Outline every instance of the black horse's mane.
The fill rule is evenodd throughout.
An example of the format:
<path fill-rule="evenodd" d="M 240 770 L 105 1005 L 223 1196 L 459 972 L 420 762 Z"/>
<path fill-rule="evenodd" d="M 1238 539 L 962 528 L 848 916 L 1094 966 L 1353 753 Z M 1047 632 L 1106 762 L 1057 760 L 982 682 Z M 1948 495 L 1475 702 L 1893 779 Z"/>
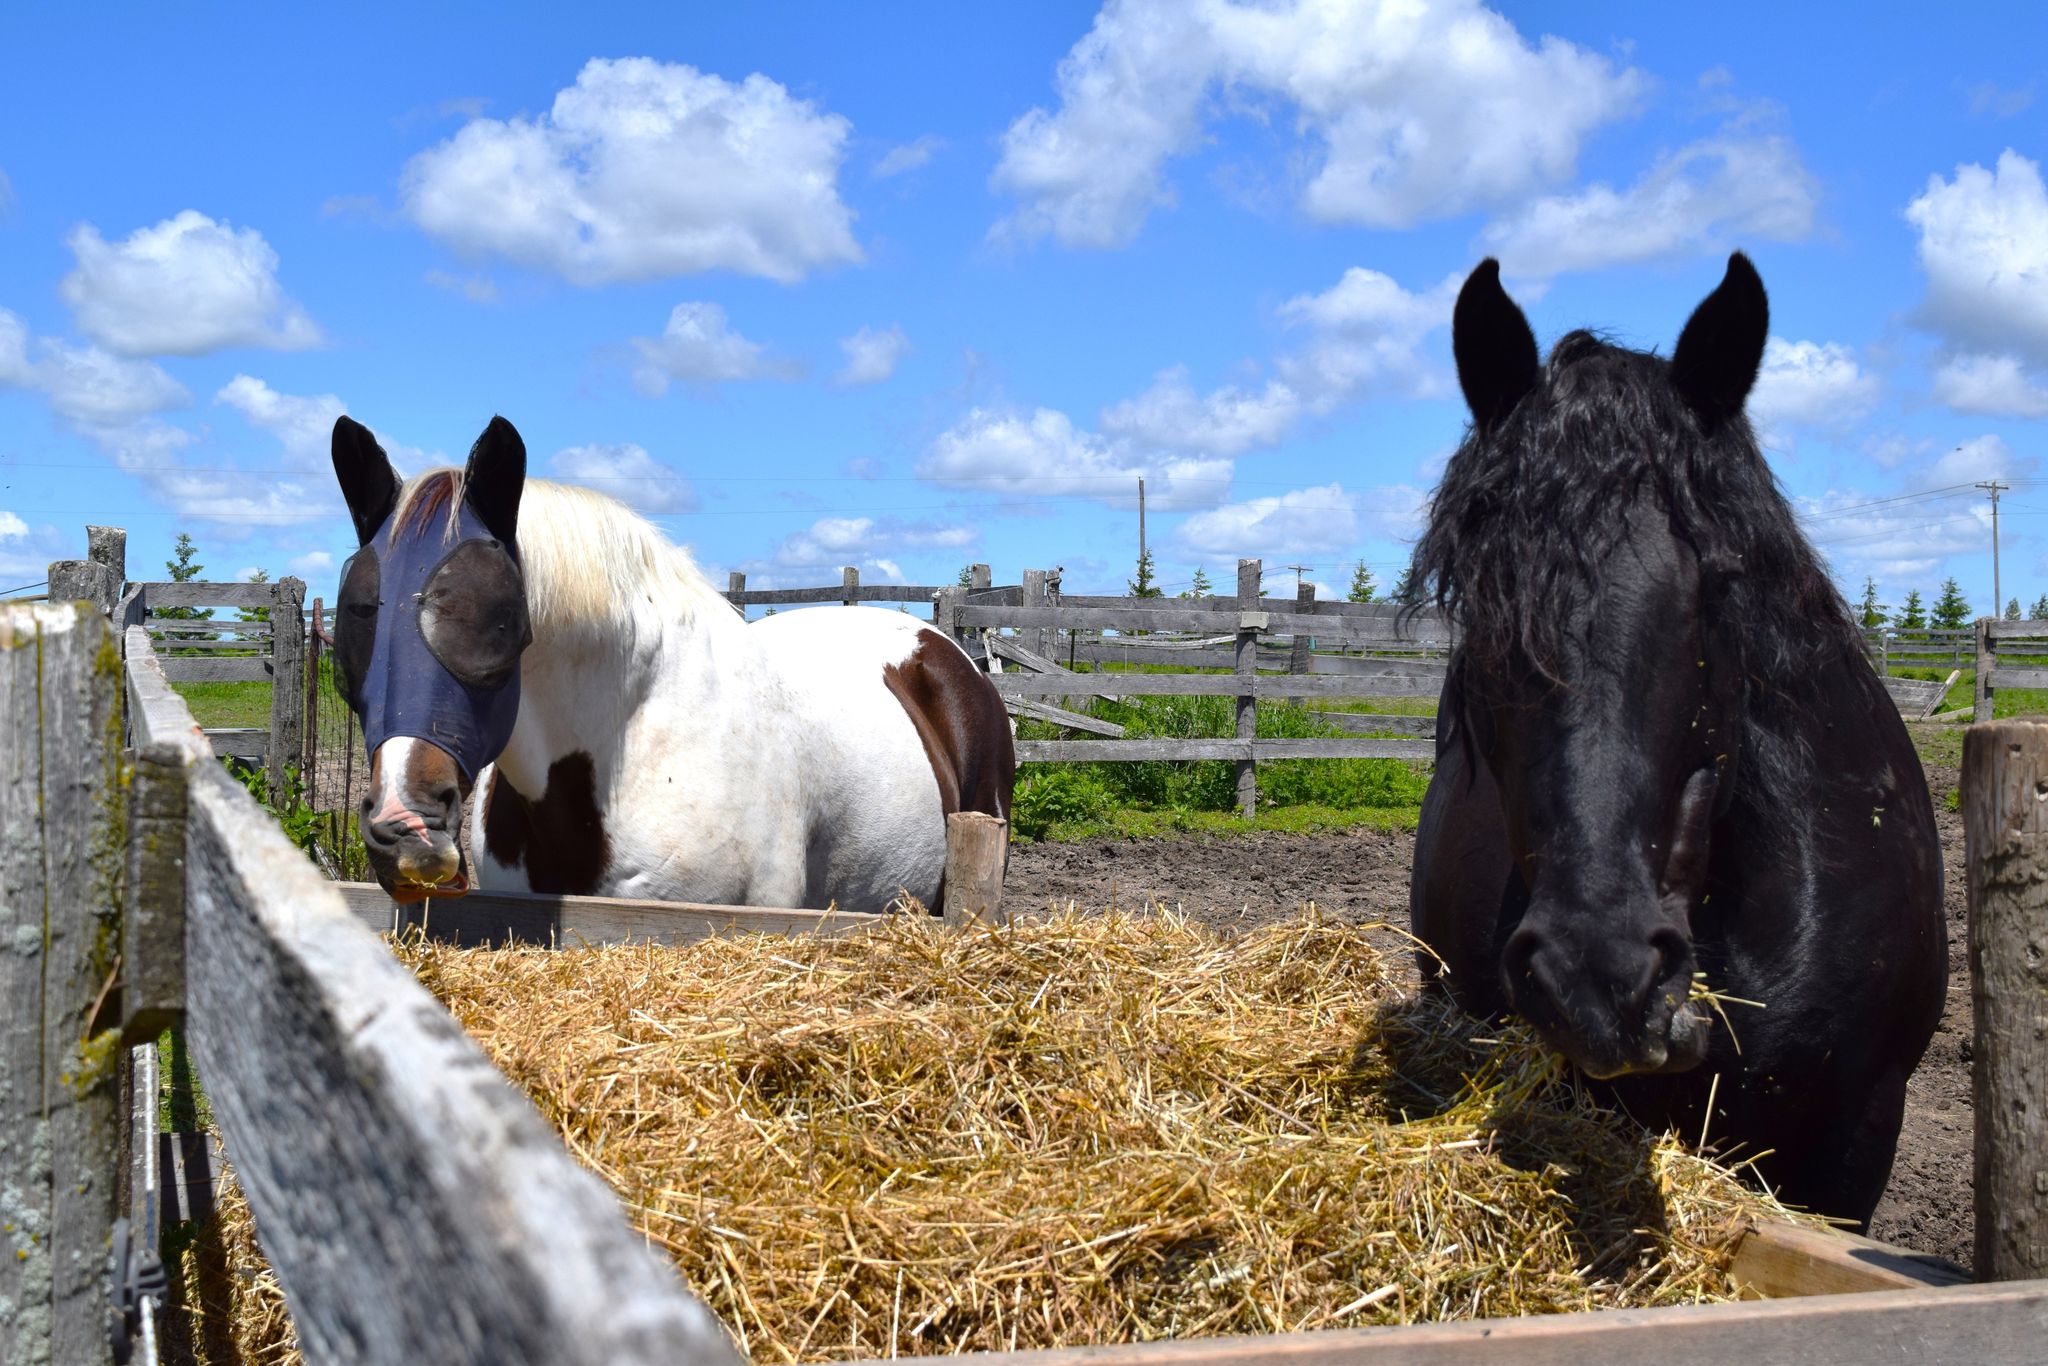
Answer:
<path fill-rule="evenodd" d="M 1535 386 L 1504 420 L 1487 429 L 1475 423 L 1449 462 L 1413 560 L 1413 583 L 1459 626 L 1464 650 L 1478 663 L 1517 659 L 1556 680 L 1567 634 L 1585 624 L 1560 605 L 1591 603 L 1607 557 L 1626 537 L 1630 513 L 1647 490 L 1668 510 L 1675 532 L 1705 561 L 1738 570 L 1723 604 L 1744 644 L 1753 719 L 1767 725 L 1816 702 L 1828 666 L 1845 657 L 1862 658 L 1863 640 L 1844 600 L 1801 531 L 1743 416 L 1707 426 L 1672 383 L 1668 360 L 1617 346 L 1589 331 L 1574 331 L 1557 342 Z"/>

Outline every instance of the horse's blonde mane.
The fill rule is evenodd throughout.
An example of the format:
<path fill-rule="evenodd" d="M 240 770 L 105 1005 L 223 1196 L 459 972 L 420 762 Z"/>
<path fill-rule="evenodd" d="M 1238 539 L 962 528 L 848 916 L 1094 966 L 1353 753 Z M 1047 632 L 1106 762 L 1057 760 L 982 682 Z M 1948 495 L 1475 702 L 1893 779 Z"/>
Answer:
<path fill-rule="evenodd" d="M 528 606 L 536 640 L 595 631 L 629 638 L 636 613 L 644 606 L 664 622 L 683 626 L 705 611 L 715 618 L 733 613 L 729 604 L 696 566 L 689 553 L 624 504 L 607 495 L 576 486 L 529 478 L 525 483 L 518 516 L 517 542 L 527 587 Z M 394 515 L 397 527 L 445 508 L 445 536 L 452 539 L 463 488 L 463 471 L 444 468 L 423 474 L 406 483 Z"/>

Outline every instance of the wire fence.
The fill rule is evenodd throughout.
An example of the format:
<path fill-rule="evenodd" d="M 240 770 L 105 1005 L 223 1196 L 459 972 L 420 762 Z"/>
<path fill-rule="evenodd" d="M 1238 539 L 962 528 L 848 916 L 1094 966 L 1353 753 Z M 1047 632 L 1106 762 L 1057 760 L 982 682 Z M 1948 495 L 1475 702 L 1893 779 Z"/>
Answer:
<path fill-rule="evenodd" d="M 332 613 L 316 598 L 307 612 L 304 749 L 300 770 L 301 798 L 315 824 L 313 835 L 315 854 L 332 877 L 354 881 L 368 878 L 368 864 L 356 820 L 362 799 L 367 793 L 368 766 L 358 720 L 339 692 L 335 678 L 330 627 Z"/>

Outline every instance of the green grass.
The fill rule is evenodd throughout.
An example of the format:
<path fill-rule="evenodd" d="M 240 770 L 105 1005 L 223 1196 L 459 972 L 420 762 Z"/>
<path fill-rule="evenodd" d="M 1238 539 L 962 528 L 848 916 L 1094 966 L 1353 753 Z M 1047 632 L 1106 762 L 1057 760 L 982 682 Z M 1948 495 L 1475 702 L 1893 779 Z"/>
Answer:
<path fill-rule="evenodd" d="M 174 690 L 186 701 L 199 725 L 204 728 L 227 727 L 247 727 L 268 728 L 271 719 L 272 685 L 266 681 L 244 681 L 240 682 L 185 682 L 172 684 Z"/>
<path fill-rule="evenodd" d="M 1426 765 L 1409 761 L 1380 759 L 1280 760 L 1258 766 L 1260 811 L 1249 823 L 1236 815 L 1236 766 L 1228 761 L 1033 764 L 1019 775 L 1011 826 L 1021 838 L 1037 840 L 1204 831 L 1217 834 L 1263 829 L 1413 828 L 1427 781 Z M 1114 702 L 1096 698 L 1088 708 L 1097 717 L 1124 725 L 1129 738 L 1223 738 L 1235 734 L 1235 699 L 1224 697 L 1143 697 Z M 1273 738 L 1331 737 L 1347 734 L 1314 719 L 1307 708 L 1265 703 L 1256 709 L 1256 735 Z M 1020 739 L 1052 738 L 1062 733 L 1054 725 L 1026 720 L 1019 723 Z"/>

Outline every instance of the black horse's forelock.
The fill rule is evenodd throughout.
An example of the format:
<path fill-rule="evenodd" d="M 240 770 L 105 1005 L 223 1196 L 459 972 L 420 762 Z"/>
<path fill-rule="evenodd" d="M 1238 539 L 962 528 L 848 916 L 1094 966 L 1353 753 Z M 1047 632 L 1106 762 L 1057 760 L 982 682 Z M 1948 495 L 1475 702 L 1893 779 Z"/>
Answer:
<path fill-rule="evenodd" d="M 1556 342 L 1537 384 L 1503 421 L 1488 430 L 1475 424 L 1448 463 L 1413 560 L 1413 583 L 1457 625 L 1469 664 L 1483 670 L 1513 662 L 1560 682 L 1567 638 L 1582 630 L 1607 558 L 1626 538 L 1631 510 L 1647 491 L 1667 510 L 1676 534 L 1704 559 L 1738 570 L 1721 610 L 1743 643 L 1753 719 L 1784 735 L 1786 728 L 1770 724 L 1818 695 L 1823 668 L 1846 656 L 1862 658 L 1863 640 L 1845 602 L 1802 532 L 1744 417 L 1707 426 L 1672 383 L 1667 359 L 1617 346 L 1592 332 L 1576 330 Z"/>

